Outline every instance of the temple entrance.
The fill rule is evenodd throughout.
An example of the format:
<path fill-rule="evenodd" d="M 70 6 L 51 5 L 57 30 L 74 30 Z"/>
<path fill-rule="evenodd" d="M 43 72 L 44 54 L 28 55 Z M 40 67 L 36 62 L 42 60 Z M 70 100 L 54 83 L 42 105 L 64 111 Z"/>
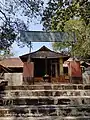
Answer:
<path fill-rule="evenodd" d="M 41 77 L 45 75 L 45 60 L 43 59 L 35 59 L 34 62 L 34 77 Z"/>
<path fill-rule="evenodd" d="M 51 66 L 51 76 L 54 77 L 58 77 L 59 75 L 59 65 L 56 61 L 56 63 L 52 63 Z"/>
<path fill-rule="evenodd" d="M 47 63 L 45 59 L 35 59 L 33 60 L 34 62 L 34 77 L 42 77 L 46 74 L 51 75 L 51 69 L 50 71 L 51 65 L 50 67 L 50 62 L 51 61 L 47 60 Z"/>
<path fill-rule="evenodd" d="M 52 72 L 51 70 L 52 77 L 56 77 L 57 75 L 57 64 L 52 64 Z"/>
<path fill-rule="evenodd" d="M 58 62 L 54 60 L 54 61 L 51 59 L 46 59 L 48 60 L 44 59 L 33 59 L 34 65 L 34 77 L 42 77 L 46 74 L 47 74 L 52 77 L 58 77 L 59 75 L 59 63 Z"/>

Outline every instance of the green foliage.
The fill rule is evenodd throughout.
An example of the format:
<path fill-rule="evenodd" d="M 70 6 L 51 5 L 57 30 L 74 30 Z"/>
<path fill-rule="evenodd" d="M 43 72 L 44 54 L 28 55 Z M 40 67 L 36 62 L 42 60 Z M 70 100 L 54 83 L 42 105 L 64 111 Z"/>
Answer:
<path fill-rule="evenodd" d="M 53 48 L 60 51 L 67 52 L 72 55 L 74 55 L 78 57 L 86 57 L 90 56 L 90 1 L 88 0 L 56 0 L 49 0 L 48 4 L 44 11 L 42 19 L 43 24 L 43 28 L 46 30 L 61 31 L 70 33 L 74 33 L 74 37 L 72 41 L 72 39 L 68 39 L 67 41 L 57 43 L 53 43 Z"/>
<path fill-rule="evenodd" d="M 33 18 L 40 17 L 42 13 L 43 3 L 43 1 L 41 0 L 5 0 L 5 2 L 2 1 L 4 0 L 1 0 L 0 3 L 0 49 L 5 49 L 5 50 L 9 48 L 15 40 L 17 42 L 19 43 L 24 41 L 20 41 L 19 34 L 20 30 L 29 30 L 30 27 L 29 24 Z M 24 43 L 25 45 L 25 42 Z"/>
<path fill-rule="evenodd" d="M 43 25 L 43 29 L 47 30 L 51 30 L 52 20 L 52 19 L 54 15 L 56 10 L 59 9 L 59 4 L 58 4 L 60 1 L 60 4 L 63 4 L 63 1 L 61 0 L 49 0 L 49 2 L 48 2 L 46 7 L 44 11 L 43 12 L 42 21 Z"/>
<path fill-rule="evenodd" d="M 10 51 L 11 49 L 11 47 L 15 40 L 17 35 L 12 27 L 7 24 L 4 25 L 3 23 L 3 26 L 0 27 L 0 60 L 4 59 L 5 58 L 9 57 L 13 55 Z"/>
<path fill-rule="evenodd" d="M 86 25 L 88 25 L 90 22 L 90 1 L 88 0 L 49 0 L 48 4 L 43 13 L 42 22 L 43 22 L 43 26 L 45 30 L 49 30 L 53 29 L 54 30 L 58 30 L 57 25 L 59 28 L 59 30 L 64 31 L 64 28 L 65 22 L 71 19 L 82 19 L 84 20 Z"/>
<path fill-rule="evenodd" d="M 53 48 L 56 50 L 64 51 L 65 52 L 67 51 L 68 53 L 77 57 L 81 57 L 81 58 L 90 56 L 90 25 L 86 25 L 84 21 L 80 20 L 70 20 L 66 22 L 64 27 L 64 31 L 67 32 L 74 32 L 75 34 L 75 36 L 73 36 L 73 40 L 71 42 L 71 39 L 70 39 L 66 41 L 61 43 L 62 42 L 56 43 L 53 44 Z"/>
<path fill-rule="evenodd" d="M 16 37 L 16 35 L 13 28 L 12 28 L 7 25 L 3 25 L 2 27 L 1 25 L 0 34 L 0 50 L 5 50 L 9 49 L 9 46 L 10 48 L 13 43 Z"/>

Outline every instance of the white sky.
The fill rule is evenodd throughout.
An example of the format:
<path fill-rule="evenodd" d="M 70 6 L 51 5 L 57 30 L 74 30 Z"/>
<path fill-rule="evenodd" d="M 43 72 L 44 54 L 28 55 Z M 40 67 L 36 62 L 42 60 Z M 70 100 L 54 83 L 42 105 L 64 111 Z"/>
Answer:
<path fill-rule="evenodd" d="M 14 43 L 13 46 L 12 52 L 14 53 L 14 57 L 16 57 L 20 56 L 29 52 L 29 48 L 25 47 L 21 48 L 20 47 L 15 44 L 17 43 Z M 32 52 L 37 50 L 44 45 L 50 49 L 52 49 L 52 44 L 49 42 L 35 42 L 37 43 L 33 42 L 32 43 L 32 48 L 31 52 Z M 40 22 L 36 21 L 35 23 L 35 21 L 31 23 L 30 27 L 30 31 L 42 31 L 43 26 L 40 24 L 36 24 Z M 46 4 L 48 0 L 44 0 L 44 1 Z"/>
<path fill-rule="evenodd" d="M 29 48 L 25 47 L 21 48 L 16 45 L 16 43 L 14 43 L 12 51 L 14 53 L 14 57 L 16 57 L 20 56 L 24 54 L 27 54 L 29 52 Z M 52 49 L 52 43 L 50 42 L 32 42 L 32 48 L 31 52 L 38 50 L 38 49 L 44 45 L 50 49 Z M 42 30 L 42 26 L 43 25 L 39 24 L 32 23 L 31 26 L 31 30 L 34 31 L 41 31 Z"/>
<path fill-rule="evenodd" d="M 29 53 L 29 48 L 25 47 L 21 48 L 16 45 L 15 43 L 13 46 L 12 52 L 14 53 L 14 57 L 16 57 Z M 50 49 L 52 49 L 52 46 L 50 42 L 35 42 L 37 43 L 33 42 L 32 43 L 32 48 L 31 52 L 32 52 L 37 50 L 44 45 Z"/>
<path fill-rule="evenodd" d="M 17 46 L 17 44 L 15 43 L 13 44 L 13 47 L 11 52 L 14 54 L 14 57 L 17 57 L 19 56 L 25 54 L 29 52 L 29 48 L 28 48 L 25 46 L 25 47 L 21 48 L 19 46 Z M 31 51 L 32 52 L 37 50 L 44 45 L 47 46 L 49 49 L 52 49 L 51 45 L 52 46 L 50 42 L 37 42 L 37 43 L 32 43 L 32 47 L 33 47 Z M 31 24 L 30 24 L 30 31 L 42 31 L 42 25 L 41 24 L 39 24 L 40 21 L 36 21 L 34 18 L 33 22 L 31 22 Z M 7 7 L 5 6 L 6 5 L 5 3 L 7 2 L 7 0 L 0 0 L 0 5 L 4 5 L 4 6 L 2 6 L 3 7 L 3 9 L 6 9 L 4 7 Z M 18 15 L 21 19 L 24 19 L 24 23 L 26 21 L 26 18 L 23 18 L 23 16 L 20 16 L 19 14 L 15 14 Z M 44 0 L 45 4 L 46 5 L 47 2 L 48 2 L 48 0 Z M 12 3 L 12 0 L 11 0 Z M 44 6 L 45 7 L 45 6 Z M 37 23 L 38 23 L 38 24 Z"/>

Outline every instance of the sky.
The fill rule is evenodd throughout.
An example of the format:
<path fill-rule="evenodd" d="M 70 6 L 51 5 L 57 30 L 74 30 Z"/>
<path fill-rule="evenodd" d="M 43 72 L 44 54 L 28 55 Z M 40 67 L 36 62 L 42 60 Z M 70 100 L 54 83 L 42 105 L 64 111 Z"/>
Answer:
<path fill-rule="evenodd" d="M 30 49 L 29 51 L 30 48 L 26 48 L 28 47 L 26 46 L 22 48 L 19 47 L 16 42 L 12 45 L 11 53 L 15 54 L 14 55 L 13 57 L 18 57 L 27 53 L 29 53 Z M 42 31 L 43 26 L 42 25 L 41 23 L 40 25 L 40 21 L 35 19 L 31 20 L 34 21 L 30 23 L 30 26 L 29 30 L 32 31 Z M 33 52 L 37 50 L 44 45 L 49 48 L 52 49 L 52 47 L 50 46 L 52 46 L 50 42 L 36 42 L 38 43 L 32 42 L 32 47 L 31 52 Z M 0 5 L 3 9 L 4 10 L 7 6 L 7 4 L 9 0 L 0 0 Z M 26 23 L 27 19 L 25 17 L 23 18 L 24 17 L 17 12 L 17 15 L 16 13 L 14 17 L 17 17 L 21 19 Z M 44 0 L 44 6 L 45 8 L 47 1 L 48 3 L 48 0 Z M 13 1 L 11 0 L 10 0 L 11 2 Z"/>
<path fill-rule="evenodd" d="M 29 53 L 30 50 L 31 49 L 26 46 L 22 48 L 20 48 L 15 42 L 12 47 L 12 52 L 14 55 L 14 57 L 18 57 L 25 54 Z M 52 43 L 50 42 L 32 42 L 32 47 L 31 52 L 33 52 L 37 50 L 44 45 L 50 49 L 52 50 Z M 31 31 L 42 31 L 43 26 L 41 25 L 43 24 L 39 24 L 40 22 L 35 20 L 34 19 L 32 23 L 31 21 L 30 30 Z M 47 1 L 48 3 L 48 0 L 44 0 L 45 5 L 44 3 L 45 7 L 44 5 L 45 8 Z"/>
<path fill-rule="evenodd" d="M 15 55 L 12 57 L 18 57 L 27 53 L 30 51 L 29 48 L 26 47 L 26 46 L 22 48 L 19 47 L 16 43 L 17 42 L 15 42 L 12 47 L 11 52 Z M 32 52 L 33 52 L 37 50 L 44 45 L 51 49 L 52 49 L 51 45 L 52 46 L 50 42 L 36 42 L 38 43 L 33 42 L 32 45 L 31 53 Z M 31 22 L 30 27 L 30 31 L 42 31 L 43 25 L 42 27 L 42 23 L 41 25 L 39 19 L 38 21 L 34 19 L 35 20 L 31 20 L 34 22 Z M 7 0 L 0 0 L 0 5 L 2 5 L 2 8 L 5 9 L 6 8 Z M 22 17 L 24 16 L 20 16 L 17 12 L 16 17 L 19 16 L 19 18 L 23 20 L 24 19 L 24 23 L 26 20 L 26 18 L 24 18 Z M 45 8 L 47 1 L 48 3 L 48 0 L 44 0 L 45 4 L 44 3 L 45 7 L 44 5 Z M 12 0 L 11 1 L 12 3 Z"/>
<path fill-rule="evenodd" d="M 30 49 L 26 46 L 22 48 L 19 47 L 19 45 L 18 47 L 16 43 L 13 44 L 12 53 L 14 53 L 14 57 L 18 57 L 25 54 L 29 53 Z M 32 47 L 31 52 L 33 52 L 39 49 L 40 48 L 44 45 L 50 49 L 52 50 L 52 46 L 50 42 L 32 42 Z"/>
<path fill-rule="evenodd" d="M 13 45 L 12 52 L 14 55 L 14 57 L 18 57 L 25 54 L 29 53 L 30 50 L 31 49 L 26 46 L 22 48 L 20 48 L 15 42 Z M 33 52 L 37 50 L 44 45 L 50 49 L 52 50 L 52 46 L 51 42 L 32 42 L 32 47 L 31 52 Z M 30 27 L 30 31 L 42 31 L 43 26 L 41 25 L 43 24 L 39 24 L 40 22 L 35 20 L 34 19 L 32 23 L 31 21 Z M 49 0 L 47 0 L 43 1 L 45 2 L 45 6 L 48 1 Z"/>
<path fill-rule="evenodd" d="M 15 43 L 13 44 L 12 53 L 14 53 L 14 57 L 18 57 L 25 54 L 29 53 L 30 49 L 26 46 L 22 48 L 21 48 Z M 32 47 L 31 52 L 33 52 L 37 50 L 44 45 L 50 49 L 52 50 L 52 43 L 50 42 L 32 42 Z M 44 27 L 40 24 L 31 23 L 30 30 L 33 31 L 42 31 L 42 27 Z"/>

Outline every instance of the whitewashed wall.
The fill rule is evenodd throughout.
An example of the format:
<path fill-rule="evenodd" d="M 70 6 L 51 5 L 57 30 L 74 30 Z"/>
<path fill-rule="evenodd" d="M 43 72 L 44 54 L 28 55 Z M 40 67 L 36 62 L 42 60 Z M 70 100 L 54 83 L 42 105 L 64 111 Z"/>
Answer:
<path fill-rule="evenodd" d="M 90 84 L 90 73 L 89 75 L 87 71 L 83 73 L 82 76 L 83 80 L 83 84 Z"/>
<path fill-rule="evenodd" d="M 5 73 L 5 80 L 8 80 L 8 85 L 11 86 L 17 86 L 22 85 L 23 79 L 22 73 Z"/>

